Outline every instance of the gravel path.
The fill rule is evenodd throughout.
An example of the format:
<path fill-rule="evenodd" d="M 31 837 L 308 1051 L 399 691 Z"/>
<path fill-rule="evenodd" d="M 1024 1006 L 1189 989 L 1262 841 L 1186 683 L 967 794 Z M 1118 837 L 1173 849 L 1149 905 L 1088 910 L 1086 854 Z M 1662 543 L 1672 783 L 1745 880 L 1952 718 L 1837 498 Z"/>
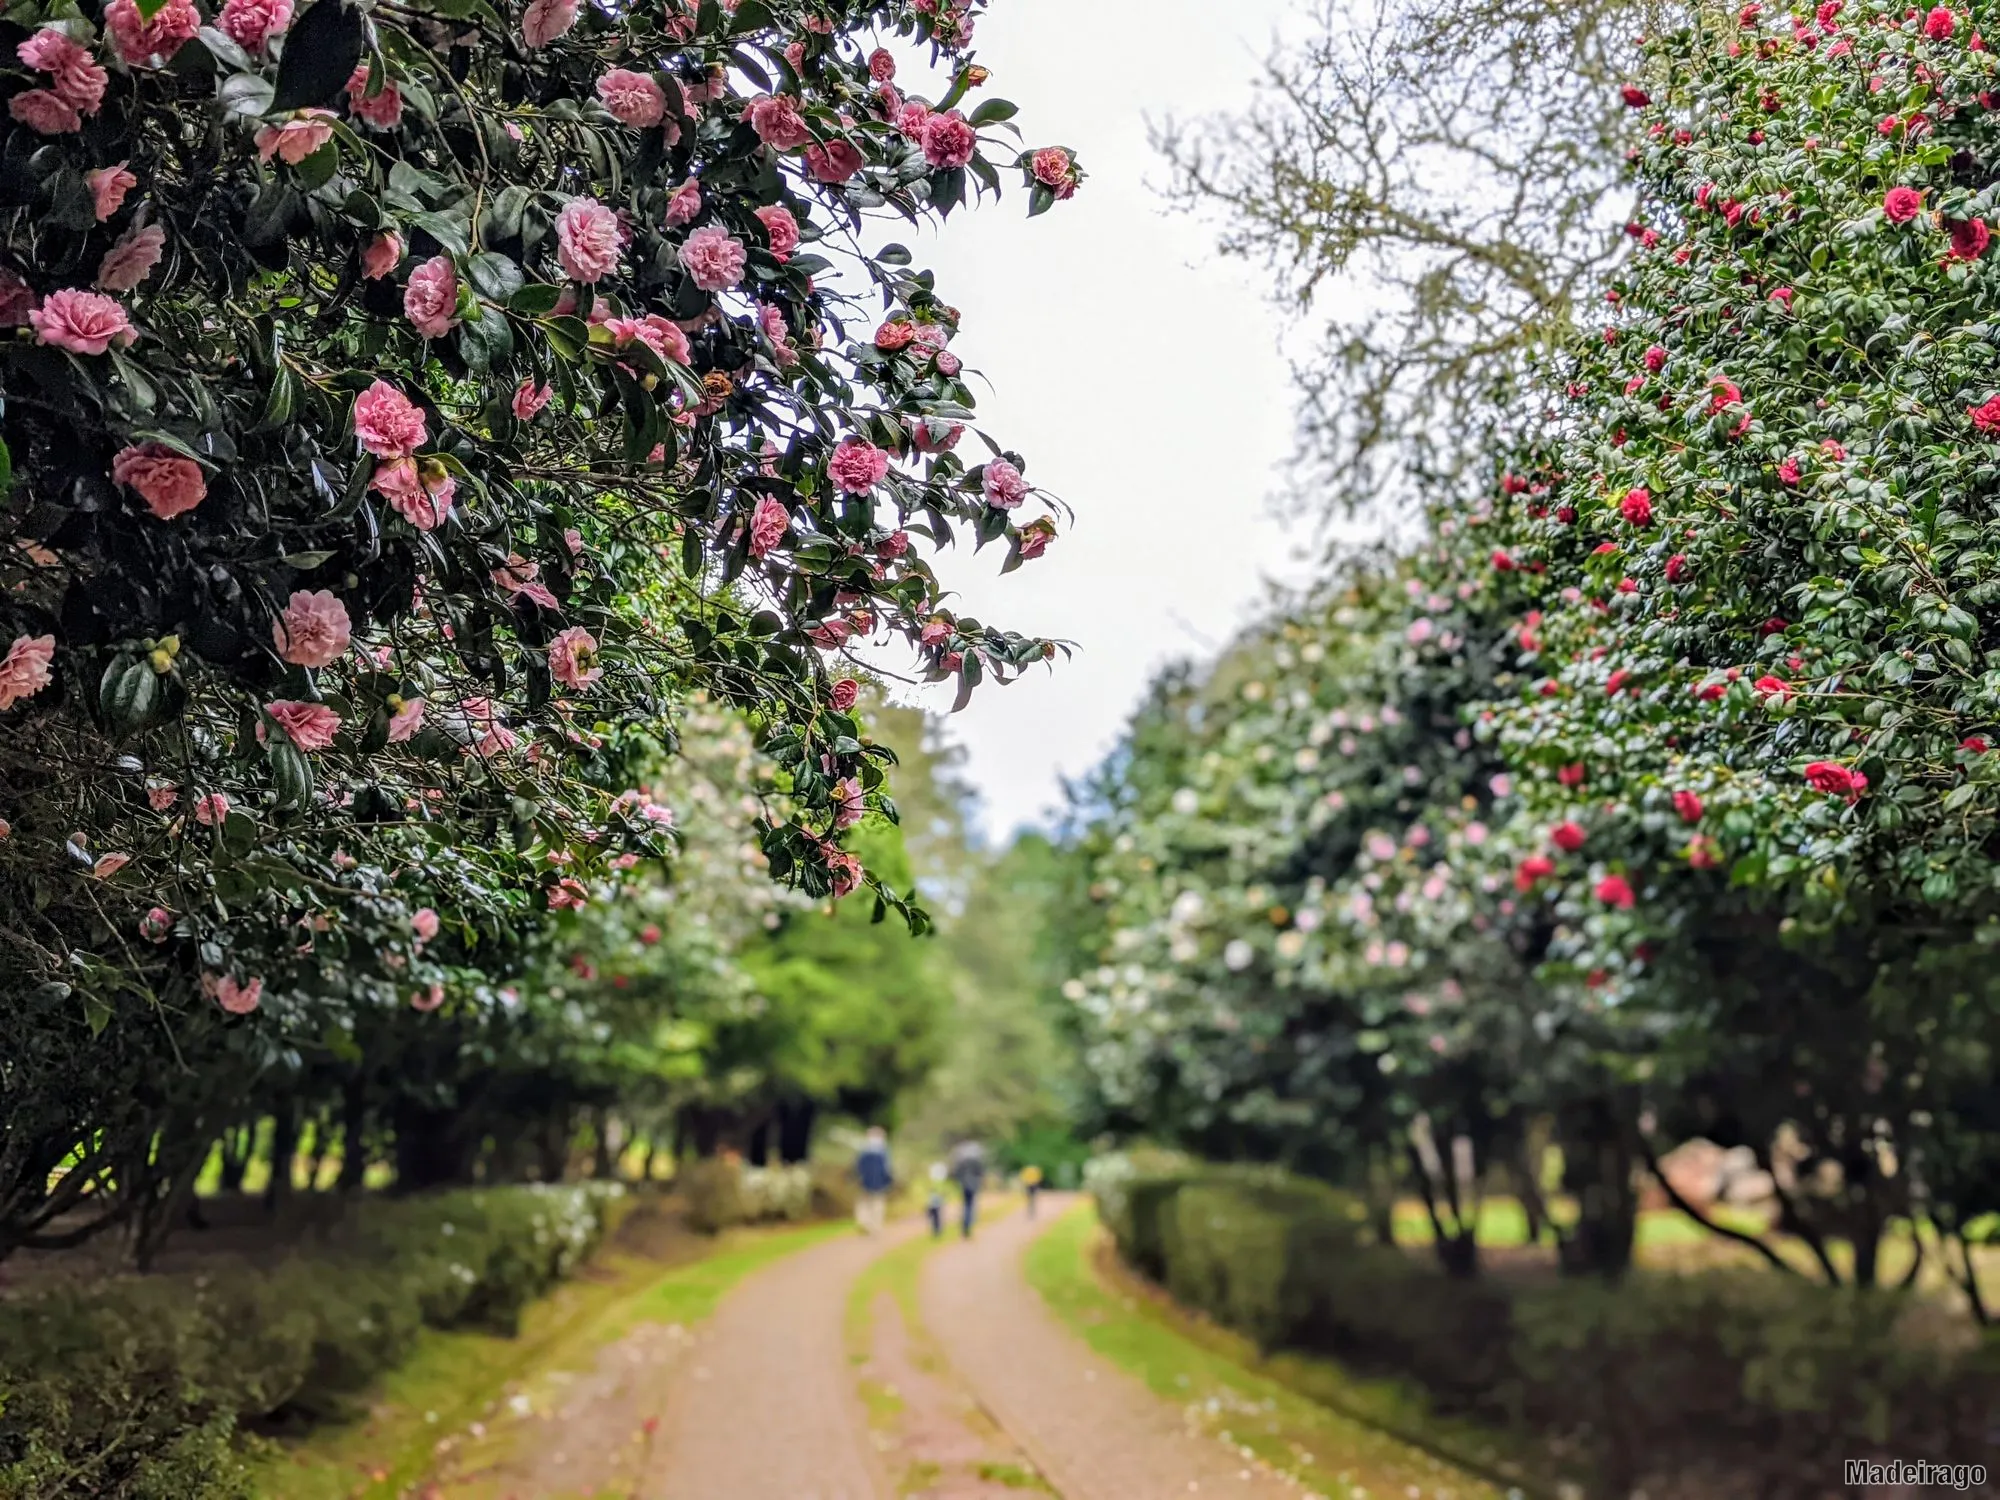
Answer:
<path fill-rule="evenodd" d="M 642 1493 L 645 1500 L 874 1500 L 893 1493 L 878 1471 L 843 1337 L 843 1318 L 850 1284 L 872 1259 L 907 1236 L 915 1226 L 902 1226 L 877 1239 L 842 1237 L 791 1256 L 750 1277 L 726 1297 L 673 1377 L 659 1436 L 654 1472 Z"/>
<path fill-rule="evenodd" d="M 1251 1500 L 1297 1500 L 1299 1491 L 1244 1461 L 1216 1439 L 1189 1430 L 1183 1413 L 1095 1354 L 1059 1325 L 1024 1278 L 1020 1259 L 1033 1236 L 1053 1223 L 1069 1203 L 1055 1196 L 1035 1222 L 1018 1213 L 985 1228 L 971 1243 L 947 1245 L 925 1266 L 920 1305 L 927 1329 L 969 1387 L 1065 1500 L 1180 1500 L 1191 1494 Z"/>

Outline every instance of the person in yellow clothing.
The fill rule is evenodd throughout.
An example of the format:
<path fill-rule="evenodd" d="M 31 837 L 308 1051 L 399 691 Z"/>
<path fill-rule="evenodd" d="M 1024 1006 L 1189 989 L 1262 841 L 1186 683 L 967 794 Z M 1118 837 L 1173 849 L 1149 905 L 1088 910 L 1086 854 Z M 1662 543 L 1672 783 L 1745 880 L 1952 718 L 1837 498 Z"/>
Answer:
<path fill-rule="evenodd" d="M 1023 1168 L 1020 1176 L 1026 1195 L 1026 1208 L 1028 1217 L 1032 1219 L 1035 1215 L 1039 1192 L 1043 1183 L 1043 1174 L 1039 1167 L 1031 1164 Z"/>

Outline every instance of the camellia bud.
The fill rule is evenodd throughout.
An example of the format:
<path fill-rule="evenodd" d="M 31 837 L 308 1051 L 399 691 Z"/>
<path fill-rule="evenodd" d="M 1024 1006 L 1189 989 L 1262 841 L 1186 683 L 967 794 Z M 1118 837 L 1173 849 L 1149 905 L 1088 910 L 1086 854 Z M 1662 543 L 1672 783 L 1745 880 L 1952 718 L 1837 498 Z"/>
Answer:
<path fill-rule="evenodd" d="M 968 88 L 977 88 L 983 86 L 990 77 L 990 70 L 981 65 L 973 65 L 966 70 L 965 78 Z"/>
<path fill-rule="evenodd" d="M 650 393 L 658 387 L 658 376 L 648 371 L 643 376 L 640 382 L 642 389 Z"/>
<path fill-rule="evenodd" d="M 173 656 L 164 649 L 156 648 L 149 655 L 149 663 L 156 674 L 164 675 L 173 669 Z"/>
<path fill-rule="evenodd" d="M 440 458 L 433 456 L 420 459 L 418 465 L 420 478 L 427 489 L 433 491 L 442 487 L 449 477 L 449 470 Z"/>

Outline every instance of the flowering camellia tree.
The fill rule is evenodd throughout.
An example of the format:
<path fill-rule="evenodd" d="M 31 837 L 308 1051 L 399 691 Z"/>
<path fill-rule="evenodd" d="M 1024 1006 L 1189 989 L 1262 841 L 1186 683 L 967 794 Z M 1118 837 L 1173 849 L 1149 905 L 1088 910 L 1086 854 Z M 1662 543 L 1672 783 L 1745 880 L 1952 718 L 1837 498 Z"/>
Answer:
<path fill-rule="evenodd" d="M 671 847 L 670 813 L 631 789 L 691 690 L 746 712 L 780 779 L 756 830 L 772 873 L 814 895 L 845 895 L 870 877 L 841 841 L 856 807 L 894 808 L 830 658 L 863 641 L 906 639 L 933 679 L 1007 680 L 1056 648 L 952 615 L 926 556 L 962 535 L 1030 561 L 1056 533 L 1018 458 L 976 436 L 953 310 L 901 246 L 863 247 L 870 212 L 923 221 L 999 188 L 1001 162 L 1022 173 L 1035 211 L 1073 194 L 1081 172 L 1063 149 L 995 152 L 1014 107 L 978 97 L 971 7 L 925 0 L 677 0 L 645 10 L 453 0 L 404 4 L 30 0 L 0 21 L 14 60 L 0 136 L 0 382 L 10 546 L 0 558 L 0 876 L 7 983 L 43 1006 L 2 1051 L 78 1065 L 106 1038 L 209 997 L 197 1026 L 227 1051 L 290 1045 L 221 1019 L 257 1010 L 310 1037 L 348 1029 L 353 1005 L 428 1004 L 450 976 L 434 954 L 499 973 L 538 923 Z M 64 1106 L 47 1132 L 0 1120 L 0 1179 L 31 1201 L 83 1131 Z M 940 67 L 930 98 L 898 77 L 926 57 Z M 159 1139 L 157 1113 L 134 1121 L 134 1142 Z"/>

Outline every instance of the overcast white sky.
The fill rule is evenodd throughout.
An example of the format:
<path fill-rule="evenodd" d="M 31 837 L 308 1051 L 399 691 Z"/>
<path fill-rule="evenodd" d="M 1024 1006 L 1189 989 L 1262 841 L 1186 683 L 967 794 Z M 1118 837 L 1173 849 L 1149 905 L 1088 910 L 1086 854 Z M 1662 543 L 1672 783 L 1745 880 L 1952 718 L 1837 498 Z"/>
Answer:
<path fill-rule="evenodd" d="M 1263 295 L 1259 270 L 1213 252 L 1213 227 L 1167 212 L 1154 187 L 1165 174 L 1147 142 L 1147 120 L 1240 108 L 1291 0 L 1002 0 L 981 20 L 978 59 L 994 71 L 987 92 L 1014 100 L 1029 144 L 1068 144 L 1091 175 L 1076 199 L 1030 222 L 1019 188 L 912 247 L 937 271 L 940 292 L 965 315 L 955 350 L 991 383 L 981 400 L 983 428 L 1028 459 L 1028 478 L 1072 504 L 1077 517 L 1044 558 L 999 579 L 1000 551 L 940 559 L 941 574 L 962 592 L 961 611 L 1008 628 L 1075 641 L 1075 658 L 1004 689 L 984 686 L 950 729 L 966 749 L 988 832 L 1000 839 L 1059 804 L 1061 777 L 1079 775 L 1106 753 L 1155 668 L 1178 656 L 1206 654 L 1248 616 L 1268 577 L 1289 575 L 1292 543 L 1267 506 L 1291 443 L 1293 399 L 1282 348 L 1284 320 Z"/>

